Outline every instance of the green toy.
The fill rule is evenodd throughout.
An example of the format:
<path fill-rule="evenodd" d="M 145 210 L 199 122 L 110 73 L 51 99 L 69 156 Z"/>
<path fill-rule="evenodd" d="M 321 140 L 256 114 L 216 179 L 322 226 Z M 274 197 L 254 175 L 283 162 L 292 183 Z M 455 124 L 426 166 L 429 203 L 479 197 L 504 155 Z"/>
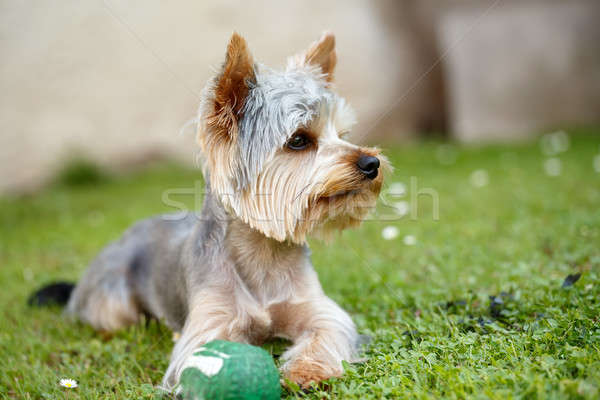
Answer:
<path fill-rule="evenodd" d="M 281 398 L 281 390 L 278 371 L 270 354 L 261 348 L 247 344 L 216 340 L 206 344 L 195 351 L 191 357 L 186 361 L 186 366 L 181 375 L 177 393 L 186 400 L 275 400 Z"/>

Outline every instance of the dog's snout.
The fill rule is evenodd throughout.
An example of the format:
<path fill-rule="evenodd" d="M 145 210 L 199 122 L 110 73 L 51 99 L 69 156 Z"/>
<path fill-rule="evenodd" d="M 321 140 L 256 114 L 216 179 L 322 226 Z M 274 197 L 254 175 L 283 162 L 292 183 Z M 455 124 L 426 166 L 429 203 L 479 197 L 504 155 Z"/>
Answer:
<path fill-rule="evenodd" d="M 368 178 L 372 180 L 376 178 L 378 174 L 378 169 L 380 165 L 380 160 L 374 156 L 362 155 L 358 160 L 356 164 L 360 171 Z"/>

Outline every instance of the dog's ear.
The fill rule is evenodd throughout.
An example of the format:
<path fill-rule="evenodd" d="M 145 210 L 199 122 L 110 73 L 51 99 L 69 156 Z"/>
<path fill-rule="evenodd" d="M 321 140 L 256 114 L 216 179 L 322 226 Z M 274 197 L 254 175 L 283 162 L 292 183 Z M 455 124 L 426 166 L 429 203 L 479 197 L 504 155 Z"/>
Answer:
<path fill-rule="evenodd" d="M 214 91 L 214 111 L 207 121 L 208 124 L 226 139 L 236 140 L 237 134 L 237 123 L 246 98 L 249 90 L 249 83 L 255 80 L 254 63 L 246 42 L 238 33 L 234 32 L 231 37 L 227 49 L 225 62 L 220 73 L 216 79 Z"/>
<path fill-rule="evenodd" d="M 310 65 L 320 67 L 321 71 L 325 76 L 325 78 L 328 82 L 332 82 L 334 77 L 334 70 L 337 62 L 337 58 L 335 48 L 335 36 L 330 32 L 324 32 L 320 39 L 312 44 L 307 50 L 300 54 L 294 56 L 290 59 L 289 66 L 303 66 Z"/>
<path fill-rule="evenodd" d="M 219 73 L 214 79 L 208 95 L 201 103 L 201 117 L 198 132 L 198 138 L 203 154 L 203 168 L 208 174 L 212 188 L 222 195 L 230 195 L 239 183 L 236 177 L 241 171 L 236 151 L 239 127 L 239 122 L 251 85 L 256 79 L 253 60 L 245 40 L 238 33 L 233 33 L 229 42 L 224 63 Z"/>

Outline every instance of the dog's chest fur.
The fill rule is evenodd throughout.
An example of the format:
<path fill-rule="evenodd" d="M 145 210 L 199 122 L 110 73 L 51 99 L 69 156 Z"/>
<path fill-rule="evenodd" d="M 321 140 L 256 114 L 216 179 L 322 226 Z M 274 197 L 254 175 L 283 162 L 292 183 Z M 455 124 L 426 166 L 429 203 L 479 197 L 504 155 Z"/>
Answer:
<path fill-rule="evenodd" d="M 251 320 L 250 326 L 258 343 L 266 337 L 275 336 L 286 337 L 290 322 L 290 312 L 294 310 L 301 311 L 303 302 L 322 293 L 317 276 L 310 262 L 308 247 L 270 239 L 239 221 L 233 221 L 229 227 L 225 242 L 239 280 L 235 289 L 244 293 L 236 293 L 247 300 L 242 303 L 247 317 Z"/>
<path fill-rule="evenodd" d="M 285 242 L 281 242 L 268 238 L 239 221 L 234 221 L 229 228 L 226 240 L 226 247 L 235 266 L 236 271 L 244 286 L 260 306 L 267 308 L 273 304 L 284 302 L 304 292 L 307 275 L 313 272 L 310 264 L 308 247 Z"/>

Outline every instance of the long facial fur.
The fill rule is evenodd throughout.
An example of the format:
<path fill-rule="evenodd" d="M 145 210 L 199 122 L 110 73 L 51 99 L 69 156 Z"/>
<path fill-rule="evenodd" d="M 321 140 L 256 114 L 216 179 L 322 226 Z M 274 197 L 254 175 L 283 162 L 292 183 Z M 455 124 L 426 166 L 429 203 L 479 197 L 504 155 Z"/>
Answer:
<path fill-rule="evenodd" d="M 374 205 L 382 183 L 381 171 L 374 181 L 367 180 L 357 169 L 356 161 L 361 154 L 378 155 L 378 150 L 358 147 L 340 138 L 355 124 L 355 115 L 343 98 L 331 91 L 331 82 L 335 60 L 332 43 L 326 37 L 304 53 L 290 58 L 286 71 L 275 71 L 252 61 L 245 44 L 236 44 L 243 54 L 232 54 L 236 49 L 230 45 L 224 70 L 205 89 L 200 111 L 200 139 L 205 161 L 205 172 L 209 177 L 212 188 L 230 213 L 269 237 L 282 241 L 287 240 L 297 243 L 305 242 L 307 233 L 316 233 L 326 237 L 330 232 L 359 224 L 369 209 Z M 215 103 L 219 103 L 220 92 L 228 70 L 242 64 L 240 74 L 245 74 L 245 85 L 238 96 L 234 95 L 226 112 L 218 113 Z M 285 148 L 285 142 L 299 129 L 304 129 L 314 138 L 315 146 L 304 151 L 291 151 Z M 227 120 L 237 107 L 237 118 L 232 122 Z M 381 160 L 384 169 L 387 161 L 379 156 Z M 224 125 L 228 135 L 220 131 Z"/>

